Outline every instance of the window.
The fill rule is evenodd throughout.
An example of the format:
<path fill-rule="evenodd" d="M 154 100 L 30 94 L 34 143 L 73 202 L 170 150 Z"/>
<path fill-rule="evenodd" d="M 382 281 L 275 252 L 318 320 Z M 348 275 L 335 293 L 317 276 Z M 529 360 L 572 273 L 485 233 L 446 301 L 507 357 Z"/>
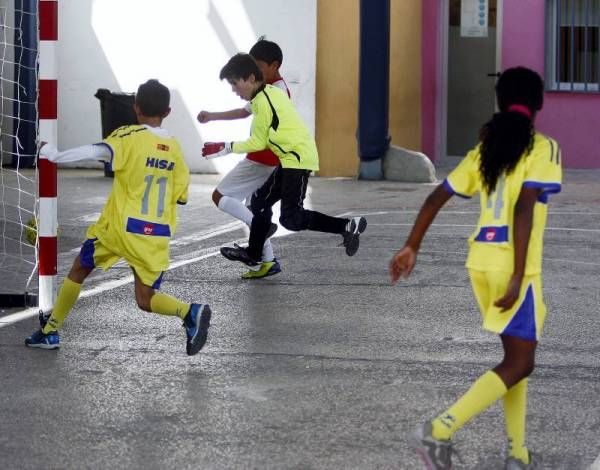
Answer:
<path fill-rule="evenodd" d="M 600 40 L 600 0 L 546 0 L 546 87 L 550 90 L 563 91 L 596 92 L 600 91 L 600 62 L 599 58 Z"/>

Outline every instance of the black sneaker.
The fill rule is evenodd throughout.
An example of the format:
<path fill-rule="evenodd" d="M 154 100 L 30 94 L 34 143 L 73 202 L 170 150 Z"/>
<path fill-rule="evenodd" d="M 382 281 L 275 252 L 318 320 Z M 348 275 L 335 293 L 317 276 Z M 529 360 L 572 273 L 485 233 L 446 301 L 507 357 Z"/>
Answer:
<path fill-rule="evenodd" d="M 189 311 L 184 320 L 184 326 L 186 330 L 187 341 L 186 346 L 186 351 L 189 356 L 194 355 L 199 352 L 207 341 L 208 334 L 208 330 L 210 326 L 210 321 L 212 313 L 210 307 L 206 304 L 196 304 L 192 303 Z"/>
<path fill-rule="evenodd" d="M 363 217 L 353 217 L 347 224 L 345 232 L 342 234 L 343 238 L 343 243 L 342 243 L 346 250 L 347 256 L 353 256 L 357 251 L 359 247 L 359 237 L 362 232 L 364 232 L 367 226 L 367 220 Z"/>
<path fill-rule="evenodd" d="M 221 254 L 226 258 L 233 261 L 239 261 L 249 266 L 258 266 L 260 263 L 260 261 L 255 260 L 250 257 L 247 252 L 247 249 L 235 244 L 234 243 L 234 247 L 222 247 L 220 250 Z"/>

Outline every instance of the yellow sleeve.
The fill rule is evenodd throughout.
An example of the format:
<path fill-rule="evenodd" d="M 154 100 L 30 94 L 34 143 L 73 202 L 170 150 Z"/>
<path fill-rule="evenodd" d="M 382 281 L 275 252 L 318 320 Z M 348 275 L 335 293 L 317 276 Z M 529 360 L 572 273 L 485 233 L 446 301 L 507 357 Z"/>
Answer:
<path fill-rule="evenodd" d="M 251 104 L 253 104 L 252 109 L 253 119 L 251 127 L 251 135 L 246 141 L 240 142 L 233 142 L 232 147 L 232 152 L 237 153 L 245 153 L 254 152 L 268 148 L 268 140 L 269 130 L 272 118 L 272 112 L 266 98 L 261 97 Z"/>
<path fill-rule="evenodd" d="M 174 183 L 174 198 L 176 203 L 180 205 L 185 205 L 188 201 L 188 196 L 190 177 L 189 169 L 180 150 L 179 155 L 179 163 L 175 166 Z"/>
<path fill-rule="evenodd" d="M 536 144 L 530 155 L 526 158 L 526 172 L 523 187 L 533 188 L 537 188 L 541 190 L 538 199 L 540 202 L 547 203 L 549 195 L 557 193 L 561 191 L 562 178 L 561 157 L 561 152 L 557 142 L 548 137 L 543 136 L 542 140 Z"/>
<path fill-rule="evenodd" d="M 463 198 L 470 198 L 478 192 L 481 186 L 480 182 L 481 180 L 479 170 L 479 146 L 469 152 L 452 172 L 448 175 L 443 184 L 446 190 Z"/>
<path fill-rule="evenodd" d="M 103 144 L 108 146 L 111 152 L 110 165 L 112 171 L 119 171 L 125 167 L 127 154 L 126 150 L 128 139 L 124 138 L 128 135 L 127 128 L 130 126 L 124 126 L 115 130 L 106 138 L 102 142 Z"/>

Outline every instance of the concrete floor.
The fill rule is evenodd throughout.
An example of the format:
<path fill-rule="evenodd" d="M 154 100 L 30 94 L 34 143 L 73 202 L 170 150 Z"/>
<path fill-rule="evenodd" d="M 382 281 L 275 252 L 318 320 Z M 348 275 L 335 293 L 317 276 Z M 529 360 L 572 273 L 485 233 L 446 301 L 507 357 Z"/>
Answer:
<path fill-rule="evenodd" d="M 211 303 L 214 313 L 209 341 L 199 356 L 185 356 L 185 336 L 178 320 L 142 312 L 135 306 L 128 268 L 124 265 L 90 277 L 83 295 L 62 330 L 60 351 L 29 350 L 22 340 L 37 327 L 34 317 L 13 324 L 0 315 L 0 468 L 121 469 L 407 469 L 422 468 L 405 437 L 415 425 L 443 410 L 470 386 L 471 382 L 502 358 L 498 337 L 483 332 L 465 269 L 466 240 L 477 218 L 478 201 L 451 200 L 427 235 L 413 276 L 394 287 L 390 285 L 386 266 L 394 251 L 402 245 L 418 209 L 433 185 L 312 178 L 308 205 L 330 214 L 363 214 L 370 222 L 356 257 L 347 258 L 337 236 L 305 232 L 276 237 L 273 242 L 284 272 L 260 281 L 241 280 L 242 267 L 219 256 L 218 247 L 234 240 L 244 241 L 246 231 L 212 206 L 210 195 L 218 179 L 213 175 L 194 175 L 189 204 L 180 211 L 181 224 L 173 245 L 173 267 L 165 276 L 163 291 L 185 299 Z M 544 457 L 544 469 L 588 469 L 600 452 L 600 276 L 600 171 L 565 171 L 564 191 L 551 200 L 544 259 L 544 290 L 549 313 L 529 389 L 528 444 Z M 87 226 L 99 212 L 112 181 L 94 170 L 61 170 L 59 191 L 60 277 L 68 270 Z M 501 406 L 497 404 L 464 427 L 454 439 L 463 461 L 457 469 L 503 469 L 505 439 Z"/>

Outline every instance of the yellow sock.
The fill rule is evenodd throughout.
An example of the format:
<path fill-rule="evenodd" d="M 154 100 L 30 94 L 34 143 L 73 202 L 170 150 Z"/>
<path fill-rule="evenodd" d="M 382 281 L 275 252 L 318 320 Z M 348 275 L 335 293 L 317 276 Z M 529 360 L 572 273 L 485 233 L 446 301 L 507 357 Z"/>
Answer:
<path fill-rule="evenodd" d="M 522 461 L 526 464 L 529 464 L 529 452 L 525 445 L 525 428 L 527 400 L 528 379 L 526 377 L 509 389 L 503 398 L 506 429 L 509 443 L 509 455 Z"/>
<path fill-rule="evenodd" d="M 496 373 L 490 370 L 477 379 L 468 391 L 446 411 L 433 420 L 432 425 L 432 435 L 435 439 L 442 440 L 447 440 L 451 438 L 453 434 L 472 418 L 486 409 L 506 393 L 507 389 L 504 383 Z"/>
<path fill-rule="evenodd" d="M 152 312 L 169 316 L 177 316 L 183 320 L 189 311 L 190 305 L 191 304 L 182 302 L 175 298 L 169 295 L 157 292 L 151 298 L 150 304 Z"/>
<path fill-rule="evenodd" d="M 67 278 L 65 278 L 59 292 L 51 314 L 46 325 L 43 329 L 43 333 L 46 334 L 52 331 L 57 331 L 62 325 L 64 321 L 78 299 L 82 285 L 74 282 Z"/>

